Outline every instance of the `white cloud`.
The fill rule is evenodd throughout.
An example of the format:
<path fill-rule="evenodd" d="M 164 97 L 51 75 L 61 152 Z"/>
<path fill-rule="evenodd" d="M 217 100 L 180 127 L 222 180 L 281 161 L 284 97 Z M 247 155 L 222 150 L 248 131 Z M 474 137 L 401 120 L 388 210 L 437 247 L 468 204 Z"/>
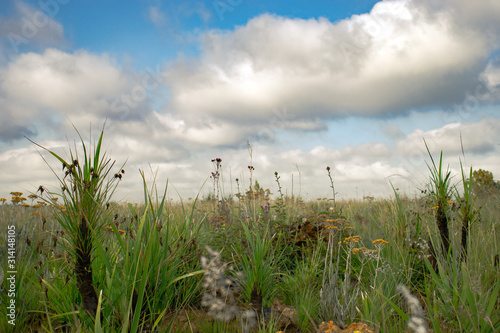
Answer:
<path fill-rule="evenodd" d="M 286 106 L 294 117 L 341 117 L 351 114 L 377 116 L 405 112 L 410 109 L 438 105 L 449 106 L 462 100 L 468 89 L 474 89 L 488 54 L 500 44 L 490 33 L 472 24 L 466 30 L 454 14 L 455 5 L 430 13 L 422 4 L 405 1 L 385 1 L 377 4 L 369 14 L 357 15 L 335 24 L 325 19 L 291 19 L 265 14 L 252 19 L 244 26 L 237 27 L 234 31 L 209 31 L 202 36 L 202 56 L 194 62 L 181 61 L 170 68 L 168 79 L 172 89 L 172 110 L 196 119 L 201 115 L 236 122 L 243 120 L 260 122 L 277 107 Z M 500 27 L 500 22 L 493 22 L 494 28 Z"/>
<path fill-rule="evenodd" d="M 500 121 L 496 119 L 485 119 L 479 122 L 468 124 L 454 123 L 448 124 L 440 128 L 430 130 L 425 132 L 419 129 L 416 130 L 397 143 L 397 153 L 402 155 L 415 154 L 415 152 L 425 152 L 424 138 L 432 154 L 437 154 L 441 151 L 454 154 L 460 154 L 463 149 L 466 154 L 482 154 L 489 153 L 495 150 L 495 146 L 500 142 Z"/>
<path fill-rule="evenodd" d="M 104 99 L 110 96 L 117 95 L 124 89 L 121 72 L 107 55 L 97 56 L 84 51 L 79 51 L 73 54 L 66 53 L 55 49 L 48 49 L 43 54 L 31 53 L 22 54 L 4 70 L 1 85 L 2 90 L 8 98 L 20 101 L 28 107 L 33 107 L 50 109 L 62 114 L 66 112 L 75 113 L 83 110 L 74 110 L 75 106 L 92 109 L 96 107 L 103 112 L 103 106 L 99 107 L 98 99 Z"/>
<path fill-rule="evenodd" d="M 151 6 L 148 11 L 149 17 L 149 18 L 153 23 L 156 27 L 160 27 L 164 26 L 166 22 L 166 18 L 164 14 L 163 14 L 158 6 Z"/>
<path fill-rule="evenodd" d="M 0 100 L 4 101 L 2 113 L 4 120 L 0 127 L 6 130 L 0 137 L 0 139 L 16 139 L 26 134 L 34 135 L 41 127 L 52 127 L 61 124 L 69 125 L 67 118 L 76 125 L 99 124 L 107 117 L 124 121 L 142 118 L 152 110 L 148 105 L 148 91 L 144 87 L 144 79 L 137 74 L 128 74 L 116 64 L 107 54 L 97 55 L 82 50 L 72 53 L 68 53 L 55 49 L 47 49 L 42 53 L 24 53 L 15 58 L 6 66 L 0 69 Z M 18 130 L 8 132 L 9 128 Z"/>
<path fill-rule="evenodd" d="M 61 6 L 58 2 L 51 5 L 44 2 L 40 1 L 36 7 L 25 3 L 21 1 L 16 1 L 14 7 L 15 13 L 11 16 L 4 18 L 0 17 L 0 52 L 1 50 L 2 39 L 4 51 L 10 54 L 15 54 L 27 47 L 37 47 L 42 49 L 48 46 L 64 46 L 68 44 L 64 36 L 64 30 L 62 25 L 55 20 Z"/>

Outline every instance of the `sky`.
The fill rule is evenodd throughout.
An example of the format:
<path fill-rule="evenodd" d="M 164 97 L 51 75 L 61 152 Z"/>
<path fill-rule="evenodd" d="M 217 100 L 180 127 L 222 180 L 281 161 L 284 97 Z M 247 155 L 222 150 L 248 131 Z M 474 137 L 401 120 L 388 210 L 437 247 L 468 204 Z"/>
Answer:
<path fill-rule="evenodd" d="M 301 1 L 221 0 L 212 1 L 108 0 L 10 0 L 0 3 L 0 197 L 10 198 L 10 192 L 34 193 L 41 184 L 51 191 L 59 191 L 56 175 L 62 176 L 61 165 L 27 138 L 66 157 L 70 148 L 80 150 L 77 128 L 85 143 L 92 145 L 104 127 L 104 149 L 118 167 L 125 163 L 125 172 L 113 199 L 138 203 L 143 197 L 141 170 L 150 185 L 154 179 L 161 192 L 168 180 L 168 196 L 175 200 L 208 195 L 213 189 L 214 158 L 222 159 L 220 180 L 225 196 L 237 193 L 237 177 L 241 191 L 249 187 L 249 165 L 255 167 L 251 178 L 277 194 L 276 171 L 285 194 L 310 198 L 332 196 L 326 166 L 330 167 L 338 198 L 391 197 L 392 186 L 413 197 L 428 183 L 430 158 L 425 143 L 436 160 L 442 151 L 444 164 L 450 168 L 456 184 L 460 179 L 460 162 L 467 168 L 487 169 L 500 178 L 500 1 L 482 0 Z"/>

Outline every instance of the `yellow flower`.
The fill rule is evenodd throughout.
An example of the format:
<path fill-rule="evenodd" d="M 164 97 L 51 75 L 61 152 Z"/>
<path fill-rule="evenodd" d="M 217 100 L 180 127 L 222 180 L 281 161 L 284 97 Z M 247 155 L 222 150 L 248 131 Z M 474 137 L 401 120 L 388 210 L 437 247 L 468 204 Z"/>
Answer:
<path fill-rule="evenodd" d="M 388 244 L 388 241 L 387 241 L 383 239 L 377 239 L 373 241 L 372 244 Z"/>
<path fill-rule="evenodd" d="M 363 252 L 367 249 L 363 247 L 361 248 L 354 248 L 352 251 L 353 254 L 355 255 L 359 253 L 359 252 Z"/>
<path fill-rule="evenodd" d="M 329 230 L 332 229 L 339 231 L 340 229 L 338 227 L 329 225 L 327 225 L 326 224 L 325 229 Z"/>
<path fill-rule="evenodd" d="M 343 244 L 348 244 L 352 242 L 354 243 L 358 243 L 360 241 L 360 237 L 362 236 L 357 235 L 356 236 L 352 236 L 345 238 L 343 242 L 345 243 Z"/>
<path fill-rule="evenodd" d="M 433 206 L 435 207 L 430 207 L 431 211 L 432 210 L 439 208 L 439 206 Z"/>
<path fill-rule="evenodd" d="M 362 247 L 360 248 L 354 248 L 352 251 L 353 254 L 355 255 L 359 253 L 364 254 L 376 253 L 378 251 L 376 250 L 367 249 L 366 247 Z"/>
<path fill-rule="evenodd" d="M 453 204 L 455 202 L 451 200 L 446 201 L 450 204 Z"/>

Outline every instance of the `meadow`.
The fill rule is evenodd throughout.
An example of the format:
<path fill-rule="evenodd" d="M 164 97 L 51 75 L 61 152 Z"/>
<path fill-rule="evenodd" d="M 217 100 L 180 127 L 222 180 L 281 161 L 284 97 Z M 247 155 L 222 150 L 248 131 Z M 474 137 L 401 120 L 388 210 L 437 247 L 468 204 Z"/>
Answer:
<path fill-rule="evenodd" d="M 127 173 L 100 149 L 103 133 L 92 148 L 82 141 L 83 152 L 71 151 L 68 161 L 51 152 L 64 166 L 54 172 L 61 184 L 61 191 L 53 193 L 42 187 L 30 195 L 16 192 L 0 204 L 0 302 L 0 332 L 343 332 L 500 332 L 499 197 L 495 191 L 481 192 L 474 188 L 472 169 L 455 176 L 436 158 L 429 153 L 429 183 L 419 196 L 410 198 L 395 189 L 392 197 L 387 199 L 339 200 L 335 188 L 335 176 L 326 165 L 322 181 L 333 190 L 331 197 L 305 201 L 301 198 L 284 196 L 279 173 L 275 172 L 275 183 L 263 188 L 252 177 L 253 165 L 249 165 L 250 188 L 238 188 L 238 193 L 222 196 L 220 170 L 222 159 L 215 158 L 209 195 L 173 202 L 166 199 L 167 188 L 158 188 L 156 178 L 149 184 L 143 174 L 144 204 L 126 204 L 113 201 L 113 192 Z M 15 325 L 10 321 L 8 305 L 15 299 Z M 9 296 L 11 281 L 15 281 L 16 297 Z M 10 268 L 15 269 L 15 280 L 8 280 Z M 15 239 L 9 236 L 10 227 L 15 225 Z M 15 248 L 15 259 L 10 263 L 9 258 Z"/>

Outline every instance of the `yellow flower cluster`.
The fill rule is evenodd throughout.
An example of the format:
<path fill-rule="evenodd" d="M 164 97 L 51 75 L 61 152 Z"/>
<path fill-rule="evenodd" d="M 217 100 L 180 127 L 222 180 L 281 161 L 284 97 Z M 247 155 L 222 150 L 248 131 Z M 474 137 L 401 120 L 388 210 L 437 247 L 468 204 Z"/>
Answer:
<path fill-rule="evenodd" d="M 325 229 L 329 230 L 331 229 L 339 231 L 341 230 L 336 226 L 327 225 L 326 224 Z"/>
<path fill-rule="evenodd" d="M 339 329 L 339 327 L 332 322 L 334 321 L 331 321 L 327 323 L 322 322 L 319 328 L 320 330 L 320 332 L 328 333 L 337 332 Z"/>
<path fill-rule="evenodd" d="M 361 236 L 359 235 L 355 235 L 357 236 L 352 236 L 348 237 L 343 240 L 343 243 L 347 245 L 348 244 L 352 242 L 353 243 L 359 243 Z M 340 242 L 339 243 L 340 245 Z"/>
<path fill-rule="evenodd" d="M 353 254 L 355 255 L 359 253 L 364 254 L 376 253 L 378 251 L 376 250 L 367 249 L 366 247 L 362 247 L 360 248 L 354 248 L 352 251 Z"/>
<path fill-rule="evenodd" d="M 351 222 L 343 218 L 338 218 L 336 219 L 326 219 L 325 222 L 328 223 L 336 223 L 340 224 L 345 223 L 349 223 Z"/>
<path fill-rule="evenodd" d="M 388 241 L 387 241 L 383 239 L 377 239 L 375 240 L 371 243 L 375 245 L 378 244 L 388 244 Z"/>

